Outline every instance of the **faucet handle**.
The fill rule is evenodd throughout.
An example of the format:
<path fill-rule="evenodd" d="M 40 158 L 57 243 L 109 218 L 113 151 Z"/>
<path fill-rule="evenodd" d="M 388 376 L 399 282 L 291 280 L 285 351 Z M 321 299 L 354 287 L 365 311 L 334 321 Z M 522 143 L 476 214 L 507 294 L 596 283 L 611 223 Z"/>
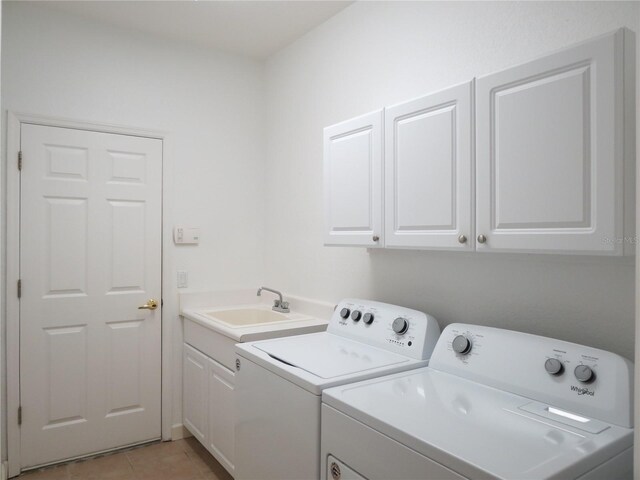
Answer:
<path fill-rule="evenodd" d="M 274 302 L 274 307 L 280 307 L 280 301 L 279 299 L 275 299 Z"/>
<path fill-rule="evenodd" d="M 280 305 L 281 308 L 286 310 L 287 309 L 289 308 L 289 302 L 283 301 Z"/>

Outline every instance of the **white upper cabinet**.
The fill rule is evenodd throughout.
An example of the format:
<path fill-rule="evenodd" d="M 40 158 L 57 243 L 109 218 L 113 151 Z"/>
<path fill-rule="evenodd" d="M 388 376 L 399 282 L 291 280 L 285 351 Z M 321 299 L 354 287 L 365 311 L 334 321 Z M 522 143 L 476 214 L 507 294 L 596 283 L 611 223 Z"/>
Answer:
<path fill-rule="evenodd" d="M 387 247 L 396 247 L 471 250 L 473 246 L 472 214 L 473 210 L 472 187 L 472 106 L 473 82 L 468 82 L 454 87 L 385 109 L 385 242 Z"/>
<path fill-rule="evenodd" d="M 635 244 L 635 40 L 631 30 L 620 30 L 484 77 L 397 105 L 376 112 L 324 129 L 325 244 L 400 248 L 603 255 L 634 254 Z"/>
<path fill-rule="evenodd" d="M 325 209 L 325 245 L 357 245 L 371 247 L 383 246 L 382 177 L 382 109 L 371 113 L 324 129 L 324 187 Z"/>
<path fill-rule="evenodd" d="M 476 102 L 477 137 L 476 152 L 476 220 L 478 239 L 477 250 L 605 254 L 621 254 L 625 236 L 633 235 L 632 211 L 633 207 L 633 146 L 627 137 L 625 152 L 625 130 L 633 127 L 633 116 L 625 115 L 625 104 L 634 106 L 632 77 L 625 79 L 625 41 L 627 45 L 627 76 L 633 68 L 630 32 L 622 30 L 515 67 L 477 79 Z M 623 205 L 628 209 L 625 222 Z"/>

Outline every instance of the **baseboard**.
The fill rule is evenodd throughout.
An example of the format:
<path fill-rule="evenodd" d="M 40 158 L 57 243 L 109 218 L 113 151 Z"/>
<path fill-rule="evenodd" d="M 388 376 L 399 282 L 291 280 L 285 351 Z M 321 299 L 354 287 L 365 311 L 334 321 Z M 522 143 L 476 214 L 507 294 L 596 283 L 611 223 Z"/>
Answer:
<path fill-rule="evenodd" d="M 1 463 L 0 468 L 0 480 L 7 480 L 8 478 L 8 463 L 9 462 L 5 461 Z"/>
<path fill-rule="evenodd" d="M 178 440 L 183 438 L 187 438 L 193 436 L 189 430 L 182 424 L 176 424 L 172 426 L 171 435 L 172 442 L 173 441 Z"/>

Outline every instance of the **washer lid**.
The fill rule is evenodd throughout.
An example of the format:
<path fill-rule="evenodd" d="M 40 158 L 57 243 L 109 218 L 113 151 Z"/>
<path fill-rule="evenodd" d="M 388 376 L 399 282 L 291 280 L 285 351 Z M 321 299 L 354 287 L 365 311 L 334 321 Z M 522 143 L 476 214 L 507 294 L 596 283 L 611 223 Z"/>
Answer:
<path fill-rule="evenodd" d="M 543 407 L 525 397 L 509 393 L 427 367 L 384 377 L 323 390 L 323 402 L 468 478 L 534 479 L 575 478 L 631 447 L 633 440 L 633 430 L 590 419 L 547 406 Z"/>
<path fill-rule="evenodd" d="M 369 345 L 344 338 L 333 334 L 324 333 L 311 335 L 287 337 L 255 343 L 254 346 L 276 360 L 301 369 L 323 379 L 328 379 L 357 373 L 379 368 L 406 363 L 411 360 L 407 357 L 389 352 Z"/>

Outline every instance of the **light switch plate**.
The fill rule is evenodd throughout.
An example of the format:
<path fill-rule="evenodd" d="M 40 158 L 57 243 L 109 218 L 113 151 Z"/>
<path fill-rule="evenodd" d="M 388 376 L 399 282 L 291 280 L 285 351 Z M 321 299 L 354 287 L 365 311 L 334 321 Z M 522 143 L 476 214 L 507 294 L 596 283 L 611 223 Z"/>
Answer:
<path fill-rule="evenodd" d="M 179 244 L 188 244 L 195 245 L 199 244 L 200 238 L 200 229 L 195 227 L 191 227 L 175 226 L 174 229 L 174 243 L 178 245 Z"/>
<path fill-rule="evenodd" d="M 177 271 L 177 287 L 180 288 L 187 288 L 188 286 L 188 275 L 187 271 L 182 270 L 178 270 L 180 271 Z"/>

